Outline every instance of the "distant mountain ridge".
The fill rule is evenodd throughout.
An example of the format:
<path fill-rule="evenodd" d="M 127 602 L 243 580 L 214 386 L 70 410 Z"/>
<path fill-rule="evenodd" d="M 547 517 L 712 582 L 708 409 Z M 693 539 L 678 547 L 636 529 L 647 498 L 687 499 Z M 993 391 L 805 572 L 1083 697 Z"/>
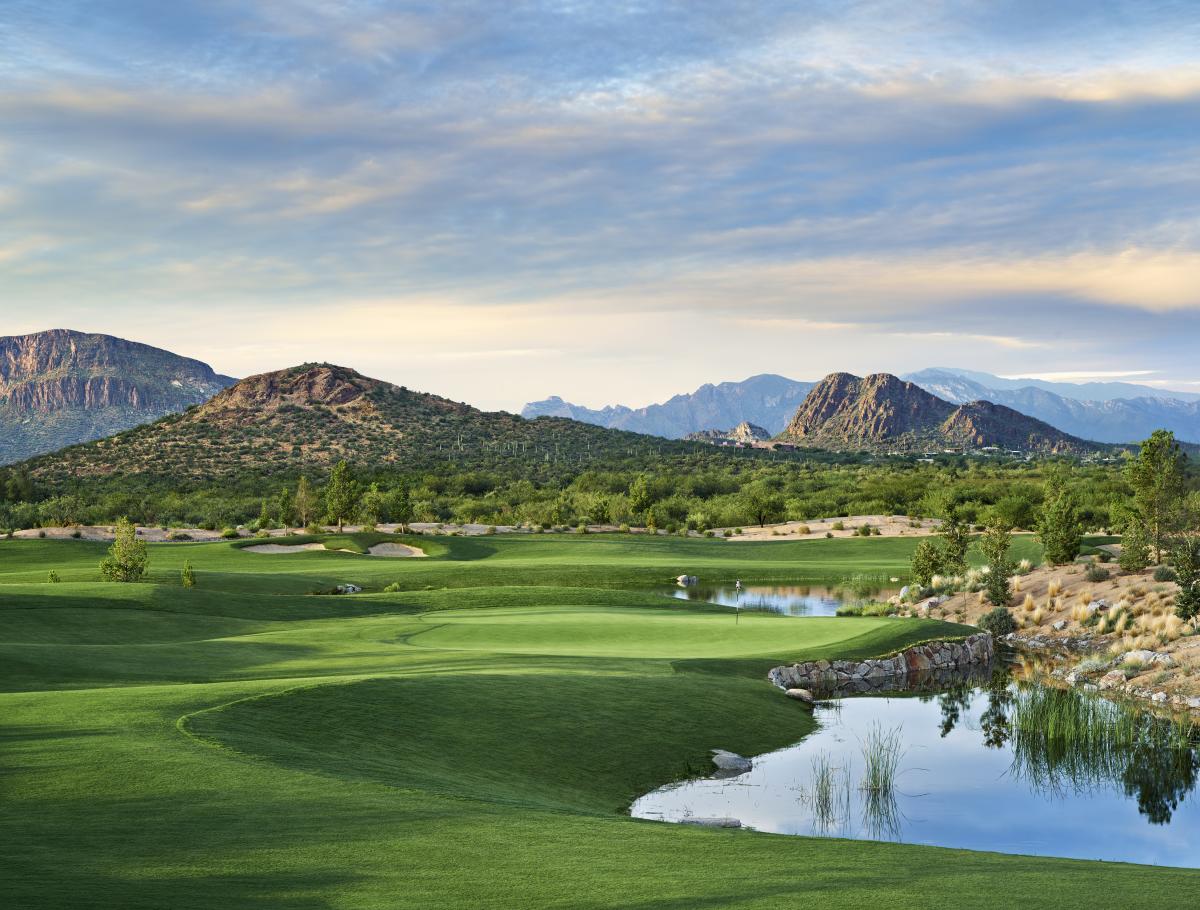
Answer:
<path fill-rule="evenodd" d="M 703 385 L 692 393 L 675 395 L 666 402 L 635 409 L 620 405 L 591 409 L 570 403 L 556 396 L 525 405 L 521 413 L 528 418 L 547 416 L 564 417 L 601 426 L 673 439 L 682 439 L 690 434 L 748 423 L 763 427 L 772 434 L 780 433 L 814 383 L 793 380 L 774 374 L 760 374 L 742 381 Z"/>
<path fill-rule="evenodd" d="M 1156 428 L 1172 430 L 1181 441 L 1200 443 L 1200 395 L 1123 382 L 1069 383 L 1029 379 L 1011 380 L 985 373 L 953 368 L 930 368 L 899 377 L 950 403 L 963 404 L 981 400 L 1003 405 L 1073 436 L 1105 443 L 1131 443 L 1148 437 Z M 700 433 L 716 439 L 725 428 L 747 422 L 764 427 L 773 435 L 782 431 L 815 383 L 793 380 L 774 374 L 764 374 L 741 381 L 702 386 L 693 393 L 674 396 L 666 402 L 636 409 L 615 404 L 598 410 L 569 403 L 556 396 L 524 406 L 523 416 L 559 416 L 599 425 L 672 438 L 685 438 Z"/>
<path fill-rule="evenodd" d="M 844 373 L 827 375 L 809 394 L 778 439 L 809 447 L 849 451 L 890 451 L 917 452 L 947 447 L 981 449 L 990 447 L 1039 453 L 1084 454 L 1102 448 L 1002 405 L 980 400 L 957 406 L 891 374 L 875 374 L 862 378 Z"/>
<path fill-rule="evenodd" d="M 1163 395 L 1139 394 L 1134 397 L 1112 397 L 1092 400 L 1065 396 L 1046 387 L 1060 388 L 1071 384 L 1046 383 L 1023 385 L 986 374 L 942 368 L 933 368 L 905 375 L 905 379 L 950 402 L 961 403 L 982 399 L 1007 406 L 1073 435 L 1108 443 L 1128 443 L 1146 438 L 1156 429 L 1170 429 L 1181 441 L 1200 442 L 1200 400 L 1183 400 L 1184 393 L 1169 393 L 1181 398 L 1168 398 Z M 1150 393 L 1158 390 L 1126 383 L 1079 384 L 1077 394 Z"/>
<path fill-rule="evenodd" d="M 207 364 L 154 347 L 106 335 L 57 329 L 27 335 L 0 337 L 0 464 L 15 462 L 76 443 L 104 437 L 204 402 L 236 380 L 214 372 Z"/>

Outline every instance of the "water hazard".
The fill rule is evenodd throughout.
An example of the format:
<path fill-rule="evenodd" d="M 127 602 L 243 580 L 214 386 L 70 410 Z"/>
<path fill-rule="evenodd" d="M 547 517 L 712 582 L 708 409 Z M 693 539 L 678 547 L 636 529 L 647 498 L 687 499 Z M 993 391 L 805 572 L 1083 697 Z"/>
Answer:
<path fill-rule="evenodd" d="M 844 604 L 861 602 L 867 599 L 885 599 L 899 590 L 876 585 L 865 586 L 860 582 L 830 586 L 805 584 L 773 585 L 744 585 L 740 591 L 732 584 L 717 585 L 699 584 L 687 587 L 675 587 L 671 592 L 674 597 L 690 601 L 711 603 L 749 611 L 763 611 L 795 616 L 835 616 L 838 608 Z"/>
<path fill-rule="evenodd" d="M 760 831 L 894 841 L 1011 853 L 1200 867 L 1200 806 L 1195 793 L 1198 764 L 1194 732 L 1185 723 L 1174 723 L 1076 691 L 1052 688 L 999 671 L 928 694 L 839 698 L 817 705 L 818 730 L 800 743 L 754 759 L 752 771 L 731 777 L 696 780 L 662 788 L 638 800 L 631 809 L 633 816 L 671 821 L 728 818 Z"/>

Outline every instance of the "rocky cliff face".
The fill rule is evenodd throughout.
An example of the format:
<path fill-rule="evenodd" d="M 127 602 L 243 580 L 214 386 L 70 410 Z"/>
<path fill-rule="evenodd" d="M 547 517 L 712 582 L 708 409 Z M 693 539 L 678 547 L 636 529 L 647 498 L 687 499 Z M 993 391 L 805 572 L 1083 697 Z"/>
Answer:
<path fill-rule="evenodd" d="M 0 463 L 12 462 L 130 428 L 205 401 L 235 380 L 217 374 L 206 364 L 145 345 L 105 335 L 86 334 L 67 330 L 53 330 L 24 336 L 0 337 Z"/>
<path fill-rule="evenodd" d="M 1002 406 L 979 400 L 956 406 L 890 374 L 875 374 L 862 379 L 842 372 L 825 377 L 809 394 L 779 438 L 802 445 L 843 450 L 884 450 L 915 451 L 931 447 L 1000 448 L 1042 452 L 1083 452 L 1096 449 L 1095 445 L 1065 434 L 1046 424 Z"/>

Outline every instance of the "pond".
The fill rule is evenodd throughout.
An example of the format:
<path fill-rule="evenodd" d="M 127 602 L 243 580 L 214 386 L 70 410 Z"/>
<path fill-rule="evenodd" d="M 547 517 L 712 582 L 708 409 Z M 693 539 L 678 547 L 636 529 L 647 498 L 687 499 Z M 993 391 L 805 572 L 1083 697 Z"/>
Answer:
<path fill-rule="evenodd" d="M 634 817 L 672 821 L 730 818 L 761 832 L 883 840 L 1008 853 L 1200 867 L 1200 805 L 1194 793 L 1199 766 L 1193 729 L 1077 691 L 1054 688 L 998 671 L 986 678 L 965 681 L 935 694 L 843 698 L 817 704 L 818 730 L 796 745 L 755 758 L 752 771 L 736 776 L 695 780 L 665 787 L 638 799 L 630 809 Z"/>
<path fill-rule="evenodd" d="M 745 584 L 739 593 L 733 584 L 709 585 L 703 584 L 673 588 L 670 593 L 677 598 L 690 601 L 706 602 L 743 610 L 772 612 L 794 616 L 834 616 L 839 606 L 869 599 L 884 599 L 899 592 L 899 588 L 889 588 L 880 583 L 849 581 L 840 585 L 787 584 L 783 585 L 756 585 Z"/>

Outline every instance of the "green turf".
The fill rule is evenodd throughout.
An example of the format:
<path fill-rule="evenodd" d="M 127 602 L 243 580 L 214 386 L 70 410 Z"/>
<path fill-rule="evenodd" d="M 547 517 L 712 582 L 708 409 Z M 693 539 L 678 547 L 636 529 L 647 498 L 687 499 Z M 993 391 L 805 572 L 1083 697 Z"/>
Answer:
<path fill-rule="evenodd" d="M 752 754 L 792 743 L 811 729 L 811 717 L 764 682 L 768 666 L 802 657 L 879 655 L 922 639 L 967 631 L 944 623 L 887 619 L 800 619 L 750 613 L 735 623 L 728 610 L 667 599 L 647 587 L 686 570 L 707 580 L 835 580 L 854 571 L 898 576 L 905 571 L 911 540 L 845 540 L 754 544 L 615 536 L 419 539 L 436 556 L 396 561 L 330 550 L 273 556 L 246 552 L 229 543 L 153 545 L 148 584 L 102 584 L 96 566 L 104 547 L 80 541 L 0 541 L 0 788 L 0 882 L 7 907 L 157 908 L 630 907 L 653 910 L 717 907 L 1029 907 L 1193 906 L 1200 872 L 689 828 L 632 820 L 623 813 L 633 797 L 670 780 L 705 770 L 708 749 L 721 747 Z M 369 593 L 336 597 L 305 594 L 346 580 L 363 583 Z M 183 590 L 177 575 L 186 558 L 195 566 L 201 586 Z M 52 568 L 65 583 L 45 583 Z"/>

